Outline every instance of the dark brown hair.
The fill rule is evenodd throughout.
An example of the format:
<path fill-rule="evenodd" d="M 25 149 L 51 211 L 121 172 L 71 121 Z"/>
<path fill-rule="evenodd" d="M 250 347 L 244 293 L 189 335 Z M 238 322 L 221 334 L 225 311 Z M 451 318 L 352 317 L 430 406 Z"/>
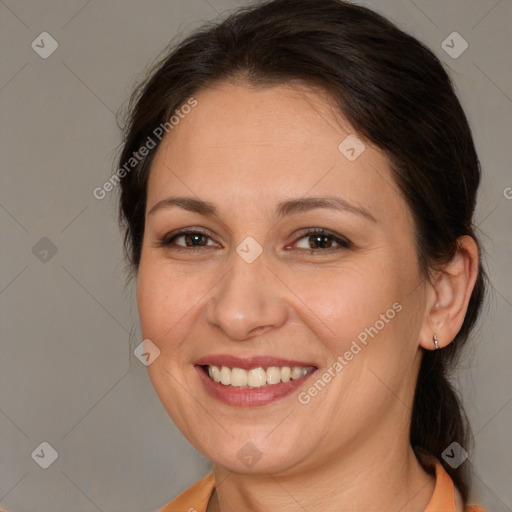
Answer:
<path fill-rule="evenodd" d="M 432 269 L 440 268 L 454 256 L 459 236 L 468 235 L 476 239 L 472 222 L 480 176 L 480 167 L 469 125 L 449 78 L 440 62 L 427 47 L 372 10 L 340 0 L 273 0 L 240 9 L 221 22 L 204 26 L 168 52 L 133 95 L 118 167 L 124 166 L 147 141 L 152 134 L 198 91 L 222 80 L 241 80 L 254 86 L 299 82 L 319 87 L 330 94 L 344 116 L 362 139 L 372 142 L 387 155 L 398 187 L 408 203 L 415 222 L 419 265 L 426 279 Z M 447 376 L 478 317 L 484 293 L 485 275 L 480 262 L 478 277 L 462 327 L 452 343 L 439 351 L 425 351 L 418 377 L 411 419 L 410 440 L 418 455 L 424 450 L 440 459 L 466 501 L 469 487 L 468 463 L 454 470 L 440 455 L 454 440 L 469 450 L 470 430 L 461 403 Z M 121 179 L 120 219 L 125 231 L 125 251 L 133 270 L 138 269 L 144 230 L 147 185 L 151 162 L 158 144 Z"/>

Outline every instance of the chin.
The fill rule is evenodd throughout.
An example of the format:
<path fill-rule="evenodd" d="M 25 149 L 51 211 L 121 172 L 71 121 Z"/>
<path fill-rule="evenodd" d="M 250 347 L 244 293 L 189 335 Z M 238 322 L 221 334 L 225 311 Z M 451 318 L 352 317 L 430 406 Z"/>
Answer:
<path fill-rule="evenodd" d="M 281 440 L 270 441 L 268 437 L 268 427 L 264 431 L 252 432 L 248 431 L 247 434 L 231 437 L 227 434 L 222 440 L 208 441 L 208 445 L 198 446 L 193 443 L 196 448 L 215 465 L 238 474 L 251 475 L 263 475 L 283 473 L 297 467 L 307 454 L 302 453 L 305 447 L 301 444 L 301 451 L 296 450 L 298 443 L 290 439 L 285 443 Z M 211 448 L 215 446 L 215 451 Z"/>

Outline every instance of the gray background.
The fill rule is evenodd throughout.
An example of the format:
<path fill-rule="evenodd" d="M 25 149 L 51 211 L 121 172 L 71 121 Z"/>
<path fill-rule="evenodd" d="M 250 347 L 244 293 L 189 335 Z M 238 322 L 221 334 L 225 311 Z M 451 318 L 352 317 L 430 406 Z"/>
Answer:
<path fill-rule="evenodd" d="M 0 221 L 2 227 L 0 398 L 0 506 L 12 512 L 33 511 L 154 511 L 209 471 L 209 464 L 184 441 L 154 394 L 145 368 L 131 352 L 140 341 L 133 285 L 124 289 L 121 237 L 114 220 L 115 192 L 100 202 L 91 193 L 111 175 L 120 138 L 114 114 L 127 99 L 132 87 L 172 38 L 183 36 L 195 27 L 245 3 L 232 0 L 45 0 L 1 0 L 1 106 L 2 174 Z M 474 0 L 460 1 L 390 0 L 366 2 L 431 47 L 448 67 L 471 123 L 484 174 L 477 216 L 492 285 L 479 331 L 461 364 L 459 380 L 476 437 L 476 451 L 470 456 L 475 467 L 473 498 L 492 511 L 512 511 L 512 461 L 510 437 L 512 410 L 510 322 L 512 306 L 510 227 L 512 223 L 511 127 L 512 85 L 510 61 L 511 49 L 512 4 L 510 0 Z M 58 50 L 43 60 L 30 45 L 45 30 L 58 42 Z M 440 45 L 455 30 L 470 44 L 459 58 L 450 57 Z M 31 455 L 44 440 L 58 452 L 58 457 L 48 469 L 42 469 Z"/>

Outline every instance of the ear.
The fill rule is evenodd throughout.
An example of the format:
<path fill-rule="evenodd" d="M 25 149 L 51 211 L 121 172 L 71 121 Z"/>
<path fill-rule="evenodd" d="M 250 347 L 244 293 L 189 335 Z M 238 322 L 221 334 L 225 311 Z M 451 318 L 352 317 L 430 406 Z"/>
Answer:
<path fill-rule="evenodd" d="M 457 239 L 458 248 L 452 260 L 441 269 L 435 272 L 432 281 L 427 287 L 425 316 L 419 339 L 420 346 L 428 350 L 435 350 L 434 333 L 436 335 L 440 349 L 450 344 L 459 331 L 463 323 L 471 295 L 478 275 L 479 263 L 479 254 L 478 247 L 474 239 L 469 236 L 462 236 Z"/>

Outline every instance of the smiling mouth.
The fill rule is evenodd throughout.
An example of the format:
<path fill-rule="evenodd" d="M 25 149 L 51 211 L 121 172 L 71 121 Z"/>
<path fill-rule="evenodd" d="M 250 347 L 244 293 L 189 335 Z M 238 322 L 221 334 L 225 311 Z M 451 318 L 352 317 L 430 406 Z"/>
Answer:
<path fill-rule="evenodd" d="M 295 367 L 285 366 L 279 367 L 275 366 L 254 368 L 247 370 L 241 368 L 211 365 L 201 365 L 201 367 L 211 380 L 224 386 L 233 388 L 252 389 L 266 387 L 270 387 L 274 385 L 300 379 L 312 372 L 317 368 L 313 366 L 305 367 Z"/>

